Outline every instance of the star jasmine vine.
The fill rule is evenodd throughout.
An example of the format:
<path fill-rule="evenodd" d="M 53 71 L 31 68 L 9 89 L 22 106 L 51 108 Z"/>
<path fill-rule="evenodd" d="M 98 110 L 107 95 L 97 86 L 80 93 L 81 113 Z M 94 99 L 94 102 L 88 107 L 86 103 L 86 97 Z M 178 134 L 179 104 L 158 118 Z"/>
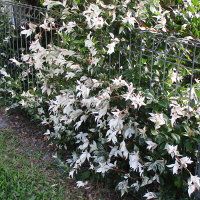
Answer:
<path fill-rule="evenodd" d="M 121 191 L 121 195 L 130 192 L 141 193 L 141 197 L 148 199 L 157 199 L 165 197 L 164 187 L 174 188 L 182 185 L 184 189 L 183 195 L 187 189 L 189 197 L 200 188 L 199 177 L 195 176 L 195 163 L 197 159 L 195 150 L 199 136 L 200 115 L 199 108 L 199 95 L 200 83 L 198 79 L 193 83 L 191 88 L 187 87 L 190 72 L 181 68 L 177 70 L 173 65 L 169 65 L 165 75 L 165 91 L 157 90 L 159 81 L 163 80 L 161 64 L 155 61 L 156 70 L 152 69 L 152 77 L 149 75 L 151 71 L 144 58 L 142 61 L 143 71 L 130 59 L 134 52 L 130 43 L 130 34 L 137 28 L 154 32 L 167 31 L 170 12 L 163 7 L 159 0 L 154 1 L 150 0 L 136 1 L 113 1 L 113 4 L 106 5 L 101 0 L 94 3 L 85 2 L 81 4 L 76 1 L 53 1 L 45 0 L 44 6 L 50 9 L 58 9 L 61 16 L 47 16 L 40 25 L 30 24 L 20 32 L 28 38 L 31 35 L 36 37 L 30 44 L 28 54 L 22 54 L 20 61 L 15 58 L 9 59 L 19 67 L 27 65 L 33 69 L 39 88 L 31 88 L 18 94 L 14 89 L 7 91 L 13 98 L 17 97 L 17 103 L 26 110 L 31 110 L 32 114 L 49 128 L 44 134 L 57 142 L 57 147 L 71 153 L 65 159 L 70 178 L 76 176 L 82 168 L 86 169 L 91 173 L 98 173 L 104 177 L 115 174 L 116 180 L 116 188 Z M 59 37 L 60 41 L 55 40 L 45 47 L 40 38 L 43 32 L 38 34 L 39 29 L 48 33 L 52 32 Z M 0 70 L 0 84 L 10 84 L 10 76 L 2 66 Z M 26 81 L 29 76 L 29 71 L 24 70 L 20 76 Z M 192 5 L 191 1 L 184 1 L 184 11 Z M 88 182 L 78 181 L 76 186 L 81 187 L 86 186 Z M 185 18 L 189 18 L 189 12 L 177 11 L 176 15 L 185 13 Z M 151 86 L 155 91 L 149 91 L 149 79 L 151 79 Z M 196 10 L 190 14 L 193 19 L 197 14 Z M 148 38 L 143 38 L 143 43 L 148 43 Z M 138 71 L 143 79 L 138 81 Z M 157 56 L 162 56 L 163 50 Z M 174 87 L 175 82 L 180 86 Z M 171 183 L 167 183 L 169 176 Z M 184 54 L 188 55 L 185 49 Z M 187 83 L 184 87 L 185 80 Z"/>

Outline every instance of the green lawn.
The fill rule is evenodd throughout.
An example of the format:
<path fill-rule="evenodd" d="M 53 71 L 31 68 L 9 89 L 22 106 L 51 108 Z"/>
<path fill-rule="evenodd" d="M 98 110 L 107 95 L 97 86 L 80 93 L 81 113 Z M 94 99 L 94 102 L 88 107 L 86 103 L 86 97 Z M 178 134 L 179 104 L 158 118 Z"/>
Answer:
<path fill-rule="evenodd" d="M 42 156 L 42 152 L 32 151 L 28 152 L 25 150 L 21 152 L 19 149 L 21 148 L 18 136 L 14 136 L 13 134 L 8 131 L 0 131 L 0 200 L 61 200 L 68 199 L 66 200 L 77 199 L 83 199 L 80 194 L 71 194 L 65 182 L 63 185 L 63 182 L 59 177 L 58 173 L 54 170 L 49 170 L 42 162 L 38 162 L 39 158 Z"/>

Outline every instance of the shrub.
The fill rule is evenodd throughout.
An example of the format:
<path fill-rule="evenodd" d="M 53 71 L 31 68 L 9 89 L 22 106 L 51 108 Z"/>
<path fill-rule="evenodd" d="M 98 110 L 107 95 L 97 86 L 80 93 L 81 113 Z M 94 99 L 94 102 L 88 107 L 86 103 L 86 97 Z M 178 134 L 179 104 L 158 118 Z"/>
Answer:
<path fill-rule="evenodd" d="M 70 157 L 66 156 L 66 163 L 70 168 L 69 176 L 73 177 L 82 167 L 104 176 L 115 173 L 115 182 L 122 195 L 129 191 L 135 191 L 148 199 L 179 199 L 187 198 L 187 186 L 189 196 L 200 187 L 200 178 L 194 175 L 197 154 L 196 149 L 199 139 L 199 79 L 193 80 L 194 73 L 189 69 L 181 67 L 182 62 L 177 66 L 176 60 L 166 66 L 166 62 L 162 61 L 166 43 L 164 40 L 155 54 L 156 59 L 145 57 L 141 58 L 138 53 L 138 49 L 134 49 L 142 40 L 142 48 L 140 52 L 146 53 L 145 48 L 152 45 L 152 35 L 154 43 L 158 44 L 156 40 L 157 35 L 137 31 L 134 27 L 145 28 L 140 22 L 139 17 L 157 31 L 161 30 L 165 31 L 167 22 L 165 16 L 168 12 L 162 8 L 158 0 L 152 4 L 148 1 L 134 2 L 126 1 L 117 1 L 112 5 L 105 5 L 101 2 L 94 4 L 81 3 L 75 0 L 70 5 L 56 1 L 45 1 L 45 6 L 59 10 L 60 16 L 48 16 L 40 26 L 45 31 L 54 30 L 59 35 L 60 41 L 55 41 L 46 48 L 41 44 L 37 26 L 29 23 L 29 29 L 20 32 L 28 37 L 35 33 L 35 39 L 30 46 L 30 53 L 22 56 L 22 61 L 18 62 L 14 59 L 11 60 L 23 68 L 27 64 L 34 72 L 38 87 L 32 88 L 20 94 L 13 94 L 20 98 L 19 104 L 30 112 L 44 124 L 50 127 L 45 134 L 54 139 L 61 148 L 67 149 L 66 153 L 71 152 Z M 191 51 L 181 46 L 179 42 L 172 43 L 175 55 L 180 48 L 185 57 L 191 57 Z M 25 82 L 30 72 L 26 71 Z M 192 73 L 192 78 L 188 81 Z"/>

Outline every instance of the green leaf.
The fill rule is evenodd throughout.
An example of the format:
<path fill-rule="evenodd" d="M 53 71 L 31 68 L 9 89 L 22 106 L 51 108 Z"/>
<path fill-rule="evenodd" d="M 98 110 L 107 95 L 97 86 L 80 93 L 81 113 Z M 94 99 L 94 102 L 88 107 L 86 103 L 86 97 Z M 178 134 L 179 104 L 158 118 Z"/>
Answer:
<path fill-rule="evenodd" d="M 174 181 L 174 185 L 178 188 L 181 188 L 183 184 L 182 180 L 183 179 L 179 178 L 178 179 Z"/>
<path fill-rule="evenodd" d="M 174 140 L 178 143 L 179 143 L 181 138 L 180 137 L 178 134 L 172 133 L 171 135 Z"/>
<path fill-rule="evenodd" d="M 156 130 L 152 130 L 151 133 L 153 135 L 158 135 L 158 132 Z"/>
<path fill-rule="evenodd" d="M 158 104 L 166 108 L 170 107 L 169 106 L 169 101 L 165 100 L 162 100 L 158 102 Z"/>

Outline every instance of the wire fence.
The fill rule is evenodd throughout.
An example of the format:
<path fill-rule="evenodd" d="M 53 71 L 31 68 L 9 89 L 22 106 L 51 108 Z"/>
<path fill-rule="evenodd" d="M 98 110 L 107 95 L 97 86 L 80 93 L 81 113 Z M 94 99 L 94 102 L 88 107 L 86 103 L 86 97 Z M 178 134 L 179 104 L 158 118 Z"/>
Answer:
<path fill-rule="evenodd" d="M 38 86 L 37 84 L 38 80 L 35 74 L 33 67 L 25 64 L 23 66 L 18 66 L 13 63 L 10 59 L 14 58 L 19 61 L 21 60 L 21 55 L 30 53 L 29 49 L 30 43 L 34 40 L 34 36 L 25 37 L 27 35 L 20 34 L 22 30 L 28 28 L 28 24 L 31 23 L 38 25 L 44 20 L 45 16 L 52 13 L 43 8 L 37 7 L 15 2 L 5 1 L 0 6 L 0 20 L 1 18 L 0 27 L 0 38 L 1 42 L 0 47 L 1 54 L 0 55 L 0 65 L 6 67 L 6 71 L 10 74 L 12 78 L 19 82 L 20 81 L 22 86 L 21 91 L 25 91 Z M 37 33 L 42 34 L 41 40 L 42 45 L 46 48 L 48 44 L 52 42 L 53 35 L 51 29 L 51 34 L 48 34 L 47 31 L 43 31 L 40 27 Z M 23 77 L 23 73 L 25 76 L 27 77 Z"/>
<path fill-rule="evenodd" d="M 113 78 L 116 74 L 128 76 L 130 81 L 133 80 L 137 87 L 141 87 L 144 89 L 148 89 L 156 95 L 162 95 L 162 94 L 167 86 L 169 69 L 171 69 L 174 76 L 171 83 L 174 87 L 176 93 L 183 84 L 189 88 L 191 93 L 192 86 L 196 79 L 200 77 L 200 42 L 188 39 L 180 39 L 173 36 L 167 35 L 160 33 L 154 33 L 147 31 L 136 30 L 127 32 L 127 36 L 125 42 L 120 42 L 120 46 L 116 52 L 112 55 L 102 54 L 105 59 L 97 75 L 99 75 L 99 72 L 107 74 L 108 79 Z M 21 30 L 26 29 L 29 23 L 32 23 L 38 25 L 44 21 L 46 15 L 54 15 L 53 11 L 47 11 L 46 9 L 19 3 L 5 1 L 1 6 L 0 11 L 0 16 L 1 20 L 0 27 L 0 33 L 1 43 L 0 48 L 1 52 L 0 57 L 0 64 L 5 66 L 10 75 L 17 80 L 23 72 L 28 72 L 27 80 L 21 79 L 24 91 L 25 90 L 36 87 L 38 82 L 33 67 L 24 64 L 23 67 L 15 65 L 10 61 L 11 58 L 15 58 L 20 61 L 21 55 L 29 53 L 29 45 L 34 40 L 34 36 L 27 37 L 24 35 L 20 34 Z M 60 38 L 59 35 L 52 29 L 48 31 L 40 28 L 36 31 L 41 35 L 40 40 L 41 44 L 46 48 L 55 38 L 58 42 Z M 99 39 L 102 46 L 104 41 L 103 35 Z M 183 76 L 184 82 L 179 78 Z M 185 72 L 185 76 L 183 73 L 183 68 Z M 182 74 L 179 74 L 180 70 Z"/>
<path fill-rule="evenodd" d="M 129 79 L 134 79 L 137 84 L 137 87 L 142 87 L 150 89 L 158 94 L 165 90 L 166 76 L 169 68 L 173 66 L 174 71 L 177 75 L 172 83 L 176 91 L 180 85 L 180 80 L 178 80 L 178 75 L 180 69 L 183 68 L 190 73 L 189 75 L 183 83 L 192 85 L 194 83 L 194 79 L 199 77 L 200 73 L 200 43 L 197 41 L 179 39 L 173 36 L 165 35 L 161 33 L 154 33 L 147 31 L 143 31 L 135 29 L 134 31 L 130 31 L 124 43 L 120 43 L 120 50 L 111 55 L 102 55 L 108 58 L 102 67 L 110 79 L 118 70 L 118 74 L 131 74 Z M 29 51 L 29 46 L 34 36 L 27 37 L 24 35 L 20 34 L 21 30 L 27 27 L 27 24 L 32 23 L 39 25 L 44 19 L 47 14 L 50 15 L 51 13 L 45 9 L 20 3 L 9 2 L 5 1 L 1 6 L 0 15 L 2 23 L 1 24 L 1 31 L 0 35 L 2 43 L 0 47 L 1 49 L 1 65 L 7 65 L 7 68 L 13 77 L 17 78 L 22 71 L 19 66 L 16 66 L 8 60 L 13 57 L 20 61 L 21 54 L 27 54 Z M 55 37 L 59 40 L 59 36 L 53 32 L 53 30 L 48 31 L 40 29 L 37 31 L 42 35 L 41 40 L 42 45 L 45 47 L 52 42 Z M 34 79 L 34 70 L 28 66 L 26 66 L 29 72 L 29 77 L 27 82 L 23 83 L 24 89 L 28 89 L 31 87 L 35 87 L 36 82 Z M 157 76 L 155 72 L 157 69 Z M 23 70 L 25 70 L 24 65 Z"/>

